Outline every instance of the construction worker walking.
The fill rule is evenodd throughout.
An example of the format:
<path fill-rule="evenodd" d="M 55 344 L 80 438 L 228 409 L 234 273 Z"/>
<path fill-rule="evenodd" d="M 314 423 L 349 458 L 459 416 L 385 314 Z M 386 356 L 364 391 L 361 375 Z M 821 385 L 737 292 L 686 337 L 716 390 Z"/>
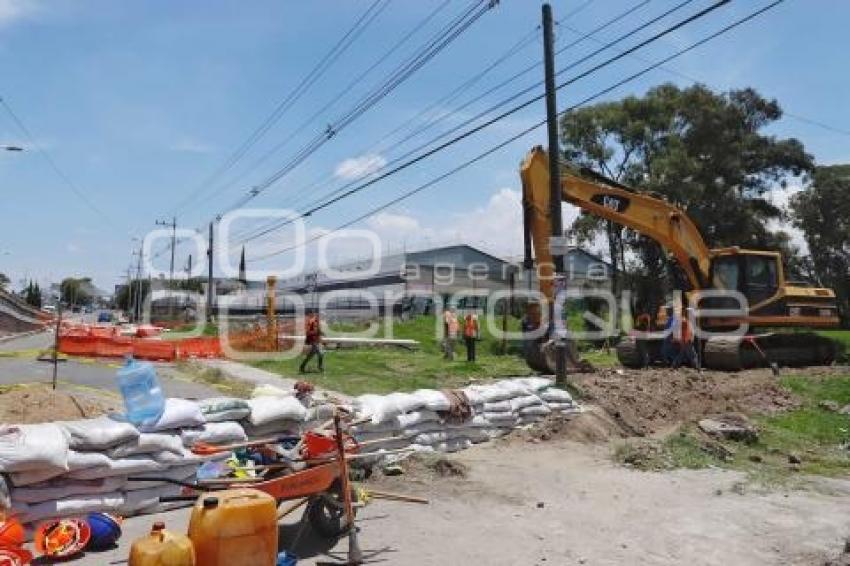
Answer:
<path fill-rule="evenodd" d="M 308 349 L 307 353 L 300 365 L 300 372 L 305 373 L 308 362 L 315 356 L 318 361 L 318 370 L 323 373 L 323 356 L 321 336 L 321 327 L 319 317 L 316 312 L 309 312 L 305 320 L 305 344 Z"/>
<path fill-rule="evenodd" d="M 453 308 L 447 308 L 444 312 L 444 359 L 450 360 L 454 360 L 454 349 L 459 330 L 459 322 Z"/>
<path fill-rule="evenodd" d="M 479 337 L 479 331 L 478 318 L 476 314 L 470 312 L 466 314 L 464 321 L 464 338 L 467 354 L 467 362 L 476 362 L 476 343 Z"/>

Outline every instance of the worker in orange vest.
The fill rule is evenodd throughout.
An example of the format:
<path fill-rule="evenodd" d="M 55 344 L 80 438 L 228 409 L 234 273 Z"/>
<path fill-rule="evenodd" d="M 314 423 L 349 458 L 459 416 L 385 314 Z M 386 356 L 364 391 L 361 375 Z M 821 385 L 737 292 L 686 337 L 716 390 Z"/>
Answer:
<path fill-rule="evenodd" d="M 454 352 L 455 342 L 457 338 L 459 329 L 459 323 L 454 308 L 447 308 L 444 312 L 444 358 L 450 360 L 454 360 Z"/>
<path fill-rule="evenodd" d="M 307 353 L 300 365 L 300 372 L 305 373 L 308 362 L 315 356 L 318 361 L 318 370 L 323 373 L 323 356 L 321 334 L 321 326 L 318 314 L 313 311 L 307 315 L 305 322 L 305 343 L 307 347 Z"/>
<path fill-rule="evenodd" d="M 464 337 L 467 353 L 467 362 L 476 362 L 476 342 L 479 337 L 479 328 L 477 315 L 469 311 L 464 318 Z"/>

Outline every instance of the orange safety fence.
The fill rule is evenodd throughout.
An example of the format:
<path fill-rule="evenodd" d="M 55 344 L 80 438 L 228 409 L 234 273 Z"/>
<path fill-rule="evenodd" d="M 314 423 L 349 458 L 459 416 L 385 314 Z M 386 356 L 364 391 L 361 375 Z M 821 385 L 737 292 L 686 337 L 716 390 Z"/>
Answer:
<path fill-rule="evenodd" d="M 91 332 L 91 328 L 68 327 L 60 331 L 58 342 L 59 351 L 70 355 L 94 357 L 123 357 L 131 355 L 136 358 L 158 361 L 172 361 L 176 359 L 222 357 L 222 349 L 218 337 L 200 337 L 169 341 L 153 338 L 139 338 L 119 335 L 115 333 L 109 334 L 103 331 Z"/>
<path fill-rule="evenodd" d="M 133 341 L 132 353 L 135 358 L 162 361 L 173 361 L 176 357 L 176 343 L 173 341 L 151 340 L 140 339 Z"/>
<path fill-rule="evenodd" d="M 198 337 L 196 338 L 189 338 L 177 341 L 177 356 L 180 359 L 195 358 L 213 358 L 222 357 L 222 349 L 220 341 L 217 337 Z"/>

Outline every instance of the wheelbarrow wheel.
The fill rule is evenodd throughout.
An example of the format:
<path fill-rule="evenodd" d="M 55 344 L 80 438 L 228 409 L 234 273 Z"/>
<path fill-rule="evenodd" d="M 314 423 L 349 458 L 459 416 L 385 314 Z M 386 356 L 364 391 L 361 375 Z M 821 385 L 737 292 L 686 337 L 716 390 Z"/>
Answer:
<path fill-rule="evenodd" d="M 337 483 L 327 491 L 311 498 L 307 504 L 306 515 L 309 522 L 316 533 L 325 538 L 336 538 L 342 536 L 349 528 L 345 515 L 344 504 L 340 487 Z M 352 502 L 356 502 L 357 498 L 355 490 L 351 489 Z"/>

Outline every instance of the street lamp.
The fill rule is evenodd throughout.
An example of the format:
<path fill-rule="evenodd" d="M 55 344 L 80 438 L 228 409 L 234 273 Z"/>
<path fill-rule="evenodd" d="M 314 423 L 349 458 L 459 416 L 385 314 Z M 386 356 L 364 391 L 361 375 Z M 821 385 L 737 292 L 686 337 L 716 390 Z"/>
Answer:
<path fill-rule="evenodd" d="M 19 152 L 24 151 L 23 147 L 14 145 L 0 145 L 0 149 L 13 152 Z"/>

